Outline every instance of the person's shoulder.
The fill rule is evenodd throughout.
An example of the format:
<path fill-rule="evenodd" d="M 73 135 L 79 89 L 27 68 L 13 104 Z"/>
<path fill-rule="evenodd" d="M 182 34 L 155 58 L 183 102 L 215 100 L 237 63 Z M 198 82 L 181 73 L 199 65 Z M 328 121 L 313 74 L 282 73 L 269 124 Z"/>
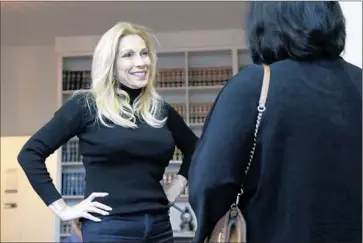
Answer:
<path fill-rule="evenodd" d="M 259 77 L 263 76 L 264 70 L 263 65 L 251 64 L 244 66 L 231 80 L 228 84 L 232 83 L 235 84 L 243 82 L 248 82 L 257 78 L 261 78 Z"/>
<path fill-rule="evenodd" d="M 240 94 L 245 93 L 246 90 L 250 90 L 259 89 L 260 85 L 261 85 L 264 73 L 264 69 L 262 65 L 251 64 L 245 66 L 235 75 L 227 83 L 223 88 L 221 92 L 224 93 L 231 93 L 235 94 L 242 93 Z"/>
<path fill-rule="evenodd" d="M 93 95 L 90 91 L 86 90 L 79 90 L 81 91 L 77 91 L 73 94 L 66 100 L 65 105 L 71 106 L 75 108 L 82 109 L 86 108 L 87 107 L 89 108 L 94 106 L 95 104 L 95 100 Z"/>
<path fill-rule="evenodd" d="M 67 117 L 72 118 L 79 115 L 85 116 L 87 114 L 92 110 L 94 102 L 93 96 L 90 92 L 86 91 L 77 91 L 69 97 L 66 100 L 63 104 L 55 113 L 56 115 L 58 114 Z"/>
<path fill-rule="evenodd" d="M 87 90 L 78 90 L 80 91 L 76 91 L 71 95 L 70 95 L 66 101 L 66 102 L 70 103 L 74 105 L 82 105 L 91 97 L 91 93 Z"/>
<path fill-rule="evenodd" d="M 161 102 L 161 106 L 168 111 L 172 109 L 174 109 L 172 105 L 170 105 L 172 104 L 164 100 L 159 101 Z"/>
<path fill-rule="evenodd" d="M 349 62 L 342 58 L 341 57 L 341 61 L 344 63 L 345 69 L 348 73 L 349 73 L 354 77 L 358 78 L 361 82 L 362 80 L 362 68 L 359 67 L 354 64 Z"/>
<path fill-rule="evenodd" d="M 167 117 L 167 124 L 178 122 L 183 120 L 182 115 L 178 112 L 181 112 L 182 107 L 180 107 L 180 111 L 178 105 L 182 106 L 182 104 L 172 104 L 164 100 L 163 101 L 163 117 Z"/>
<path fill-rule="evenodd" d="M 170 114 L 172 115 L 176 113 L 177 113 L 176 109 L 174 108 L 172 104 L 164 100 L 160 100 L 161 104 L 163 115 L 168 116 L 169 118 Z"/>

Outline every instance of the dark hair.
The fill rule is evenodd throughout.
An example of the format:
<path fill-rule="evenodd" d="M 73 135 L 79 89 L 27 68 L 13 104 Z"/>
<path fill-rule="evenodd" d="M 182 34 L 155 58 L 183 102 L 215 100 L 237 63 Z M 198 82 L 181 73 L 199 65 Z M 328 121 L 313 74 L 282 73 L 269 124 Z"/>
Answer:
<path fill-rule="evenodd" d="M 259 64 L 270 64 L 274 62 L 286 59 L 292 59 L 302 61 L 310 61 L 322 59 L 332 59 L 337 58 L 344 49 L 346 36 L 345 21 L 341 8 L 338 2 L 328 1 L 318 1 L 314 2 L 304 1 L 274 1 L 268 2 L 254 1 L 250 3 L 246 24 L 249 46 L 253 62 Z"/>

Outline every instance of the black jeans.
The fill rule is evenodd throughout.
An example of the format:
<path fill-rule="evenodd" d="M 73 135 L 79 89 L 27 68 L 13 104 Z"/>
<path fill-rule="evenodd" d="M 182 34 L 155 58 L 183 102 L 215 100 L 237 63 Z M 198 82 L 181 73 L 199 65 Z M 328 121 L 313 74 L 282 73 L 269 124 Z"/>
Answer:
<path fill-rule="evenodd" d="M 99 222 L 95 222 L 88 220 L 84 220 L 82 223 L 82 230 L 83 242 L 87 243 L 91 242 L 128 243 L 173 243 L 173 233 L 169 216 L 168 214 L 156 215 L 151 215 L 147 214 L 142 216 L 98 216 L 103 221 Z"/>

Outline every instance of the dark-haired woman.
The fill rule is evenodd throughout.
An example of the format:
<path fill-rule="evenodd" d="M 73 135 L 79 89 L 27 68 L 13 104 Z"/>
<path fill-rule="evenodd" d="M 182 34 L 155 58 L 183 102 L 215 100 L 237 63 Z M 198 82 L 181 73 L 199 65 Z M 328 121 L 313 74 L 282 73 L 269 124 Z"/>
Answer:
<path fill-rule="evenodd" d="M 247 241 L 255 243 L 327 243 L 338 242 L 351 243 L 362 242 L 362 74 L 362 70 L 344 60 L 340 55 L 344 49 L 346 35 L 345 20 L 338 2 L 319 2 L 297 1 L 263 2 L 256 1 L 251 3 L 247 24 L 250 51 L 254 64 L 243 69 L 226 85 L 217 98 L 203 130 L 202 136 L 196 149 L 189 172 L 189 189 L 191 205 L 197 217 L 198 228 L 193 242 L 202 242 L 211 232 L 216 223 L 227 211 L 235 199 L 243 179 L 253 141 L 258 102 L 264 73 L 262 64 L 270 65 L 271 77 L 267 101 L 258 136 L 254 159 L 246 179 L 245 189 L 239 205 L 247 224 Z"/>

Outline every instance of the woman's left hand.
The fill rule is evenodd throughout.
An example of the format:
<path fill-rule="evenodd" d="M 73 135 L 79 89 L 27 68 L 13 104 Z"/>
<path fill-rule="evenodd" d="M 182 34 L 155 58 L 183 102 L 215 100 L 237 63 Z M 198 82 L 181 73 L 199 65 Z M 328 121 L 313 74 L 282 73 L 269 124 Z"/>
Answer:
<path fill-rule="evenodd" d="M 187 185 L 187 179 L 181 175 L 180 176 L 179 174 L 175 176 L 170 184 L 166 187 L 165 188 L 165 193 L 170 203 L 173 204 L 180 195 L 184 190 Z"/>

